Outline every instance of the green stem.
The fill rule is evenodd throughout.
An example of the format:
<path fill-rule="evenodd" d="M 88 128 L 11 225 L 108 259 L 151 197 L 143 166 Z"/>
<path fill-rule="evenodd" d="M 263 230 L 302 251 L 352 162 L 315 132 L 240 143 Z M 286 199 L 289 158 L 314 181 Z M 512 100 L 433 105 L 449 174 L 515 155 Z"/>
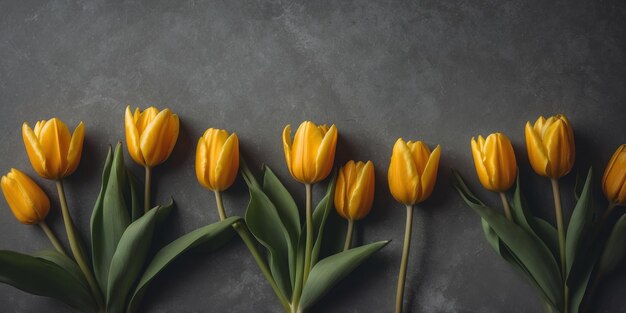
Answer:
<path fill-rule="evenodd" d="M 567 277 L 566 266 L 566 241 L 565 226 L 562 207 L 561 202 L 560 191 L 558 179 L 553 178 L 551 181 L 554 199 L 556 220 L 557 224 L 560 258 L 561 268 L 561 272 L 563 280 L 563 291 L 564 299 L 563 308 L 564 308 L 563 312 L 566 313 L 568 312 L 568 288 L 566 282 Z"/>
<path fill-rule="evenodd" d="M 499 194 L 502 202 L 503 203 L 504 211 L 505 215 L 508 220 L 513 221 L 510 205 L 508 200 L 504 192 L 500 192 Z"/>
<path fill-rule="evenodd" d="M 238 234 L 248 248 L 264 276 L 276 294 L 287 313 L 291 310 L 289 302 L 276 283 L 263 257 L 257 249 L 256 242 L 245 223 L 238 221 L 232 225 L 233 228 Z M 215 193 L 218 212 L 221 221 L 227 218 L 224 207 L 221 192 L 216 190 Z"/>
<path fill-rule="evenodd" d="M 62 211 L 63 218 L 71 250 L 73 254 L 77 264 L 83 273 L 90 287 L 92 295 L 96 301 L 99 308 L 103 308 L 102 296 L 98 286 L 87 262 L 77 234 L 71 217 L 69 211 L 66 199 L 62 180 L 58 180 L 56 183 L 58 193 Z"/>
<path fill-rule="evenodd" d="M 350 219 L 349 221 L 348 219 L 348 226 L 345 241 L 343 251 L 350 249 L 351 244 L 352 240 L 354 225 L 354 221 Z"/>
<path fill-rule="evenodd" d="M 396 299 L 396 313 L 401 313 L 403 305 L 403 298 L 405 283 L 409 253 L 411 237 L 412 228 L 413 212 L 413 205 L 406 205 L 407 212 L 407 216 L 406 221 L 404 241 L 403 247 L 403 251 L 398 280 Z"/>
<path fill-rule="evenodd" d="M 47 222 L 43 221 L 38 224 L 42 229 L 47 236 L 54 247 L 58 252 L 66 256 L 67 256 L 67 254 L 58 239 L 46 223 Z"/>
<path fill-rule="evenodd" d="M 151 205 L 150 201 L 151 179 L 151 167 L 147 166 L 145 166 L 145 180 L 144 201 L 144 212 L 146 213 L 151 209 L 150 205 Z"/>
<path fill-rule="evenodd" d="M 305 251 L 304 266 L 303 279 L 302 284 L 305 285 L 310 271 L 313 243 L 313 227 L 311 202 L 312 202 L 312 184 L 305 184 L 306 194 L 306 238 Z"/>

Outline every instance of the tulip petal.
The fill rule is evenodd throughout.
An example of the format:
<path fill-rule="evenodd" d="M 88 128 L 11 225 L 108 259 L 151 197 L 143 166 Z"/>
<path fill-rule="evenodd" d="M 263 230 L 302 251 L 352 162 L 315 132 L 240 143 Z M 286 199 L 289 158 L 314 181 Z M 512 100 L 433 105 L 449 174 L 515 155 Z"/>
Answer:
<path fill-rule="evenodd" d="M 291 126 L 287 124 L 283 130 L 282 136 L 284 152 L 285 156 L 286 163 L 291 175 L 295 177 L 293 171 L 292 173 L 291 152 L 292 148 L 291 131 Z"/>
<path fill-rule="evenodd" d="M 337 213 L 344 219 L 349 219 L 345 212 L 345 209 L 348 202 L 346 201 L 347 187 L 347 180 L 344 173 L 344 167 L 339 172 L 337 177 L 336 188 L 334 196 L 334 202 Z"/>
<path fill-rule="evenodd" d="M 140 135 L 141 136 L 146 130 L 151 123 L 156 117 L 160 112 L 155 107 L 151 106 L 143 111 L 136 110 L 134 118 L 136 127 Z M 169 109 L 168 112 L 169 114 Z"/>
<path fill-rule="evenodd" d="M 140 134 L 140 149 L 147 166 L 151 167 L 159 164 L 165 160 L 161 159 L 160 158 L 162 154 L 163 145 L 163 141 L 169 120 L 171 112 L 169 109 L 165 109 L 157 114 L 147 125 L 139 126 L 148 118 L 144 117 L 149 115 L 153 111 L 149 108 L 142 113 L 137 124 L 137 128 Z M 145 126 L 143 133 L 140 129 Z"/>
<path fill-rule="evenodd" d="M 67 166 L 67 157 L 69 149 L 69 145 L 71 140 L 71 135 L 66 125 L 59 118 L 53 118 L 45 123 L 42 128 L 38 139 L 42 146 L 46 161 L 45 165 L 47 171 L 50 176 L 56 179 L 61 178 L 65 173 Z"/>
<path fill-rule="evenodd" d="M 333 166 L 336 148 L 337 139 L 338 135 L 337 128 L 333 124 L 324 135 L 322 140 L 318 147 L 317 152 L 315 163 L 315 169 L 316 173 L 314 182 L 320 181 L 324 179 L 329 175 L 331 171 Z"/>
<path fill-rule="evenodd" d="M 139 133 L 136 126 L 135 120 L 139 113 L 138 108 L 133 116 L 130 110 L 130 106 L 127 106 L 125 113 L 125 124 L 126 140 L 128 151 L 130 155 L 136 163 L 145 166 L 145 161 L 141 152 L 140 143 L 140 138 Z"/>
<path fill-rule="evenodd" d="M 548 127 L 545 132 L 543 146 L 546 147 L 549 163 L 550 172 L 549 173 L 551 178 L 559 178 L 568 173 L 571 169 L 573 164 L 574 152 L 573 148 L 570 144 L 569 134 L 567 129 L 567 125 L 563 120 L 557 120 Z"/>
<path fill-rule="evenodd" d="M 420 141 L 413 142 L 409 141 L 407 145 L 410 150 L 413 157 L 413 161 L 414 161 L 417 172 L 420 176 L 423 174 L 425 167 L 431 153 L 431 152 L 427 145 Z"/>
<path fill-rule="evenodd" d="M 239 166 L 239 144 L 237 135 L 233 132 L 226 140 L 221 147 L 215 170 L 216 181 L 218 190 L 222 191 L 230 187 L 233 183 L 236 177 Z"/>
<path fill-rule="evenodd" d="M 474 138 L 471 139 L 471 148 L 475 166 L 479 180 L 484 187 L 489 190 L 493 190 L 493 187 L 489 178 L 489 174 L 485 166 L 484 159 L 484 139 L 480 135 L 478 141 Z"/>
<path fill-rule="evenodd" d="M 323 139 L 322 132 L 316 125 L 309 121 L 304 121 L 298 128 L 294 137 L 291 153 L 292 171 L 293 174 L 296 179 L 303 183 L 311 183 L 315 182 L 316 174 L 316 159 L 319 146 Z"/>
<path fill-rule="evenodd" d="M 388 173 L 388 180 L 390 191 L 396 200 L 407 205 L 415 204 L 416 199 L 419 192 L 419 177 L 411 152 L 405 142 L 400 137 L 394 145 Z"/>
<path fill-rule="evenodd" d="M 198 141 L 197 147 L 196 154 L 195 166 L 197 178 L 200 184 L 206 188 L 211 190 L 215 190 L 211 184 L 208 176 L 209 168 L 209 161 L 207 157 L 208 155 L 208 147 L 205 138 L 201 137 Z"/>
<path fill-rule="evenodd" d="M 439 165 L 441 147 L 438 145 L 432 152 L 425 167 L 423 175 L 421 177 L 421 193 L 419 197 L 418 202 L 424 201 L 431 195 L 434 188 L 436 182 L 438 169 Z"/>
<path fill-rule="evenodd" d="M 163 149 L 158 150 L 162 153 L 159 156 L 160 163 L 164 162 L 170 156 L 177 141 L 178 136 L 179 132 L 179 117 L 175 114 L 171 114 L 168 121 L 167 126 L 164 127 L 163 131 L 163 135 L 161 144 Z"/>
<path fill-rule="evenodd" d="M 370 210 L 373 202 L 375 182 L 373 163 L 370 161 L 364 164 L 360 161 L 357 171 L 357 176 L 355 179 L 353 190 L 350 195 L 351 211 L 349 212 L 351 220 L 359 220 L 366 216 Z"/>
<path fill-rule="evenodd" d="M 613 155 L 607 166 L 602 180 L 602 184 L 604 193 L 609 200 L 610 201 L 618 201 L 625 198 L 620 197 L 622 191 L 626 182 L 626 153 L 624 153 L 626 145 L 621 145 Z"/>
<path fill-rule="evenodd" d="M 216 129 L 212 129 L 208 134 L 207 138 L 209 161 L 208 175 L 211 185 L 217 190 L 219 190 L 219 183 L 217 175 L 217 169 L 219 165 L 219 155 L 228 137 L 228 133 L 224 130 Z"/>
<path fill-rule="evenodd" d="M 67 156 L 67 168 L 64 174 L 66 176 L 74 172 L 78 166 L 81 157 L 84 139 L 84 125 L 82 121 L 81 121 L 74 131 L 72 135 Z"/>
<path fill-rule="evenodd" d="M 527 122 L 526 126 L 525 131 L 526 142 L 529 160 L 534 171 L 538 174 L 543 176 L 547 176 L 549 172 L 549 163 L 547 153 L 543 145 L 542 140 L 537 131 Z"/>
<path fill-rule="evenodd" d="M 50 206 L 49 198 L 47 196 L 43 191 L 29 176 L 22 172 L 18 170 L 13 168 L 10 173 L 18 183 L 21 193 L 22 197 L 28 198 L 29 201 L 38 218 L 39 221 L 43 220 L 47 216 Z"/>
<path fill-rule="evenodd" d="M 23 123 L 22 130 L 23 139 L 27 153 L 29 157 L 31 164 L 36 172 L 41 176 L 46 178 L 50 178 L 46 169 L 45 165 L 46 161 L 44 153 L 40 143 L 33 130 L 29 127 L 27 123 Z"/>
<path fill-rule="evenodd" d="M 22 195 L 17 182 L 13 179 L 3 175 L 1 182 L 1 188 L 5 197 L 6 201 L 17 220 L 25 224 L 32 224 L 36 220 L 37 216 L 33 214 L 32 210 L 25 209 L 23 208 L 28 208 L 31 204 Z"/>

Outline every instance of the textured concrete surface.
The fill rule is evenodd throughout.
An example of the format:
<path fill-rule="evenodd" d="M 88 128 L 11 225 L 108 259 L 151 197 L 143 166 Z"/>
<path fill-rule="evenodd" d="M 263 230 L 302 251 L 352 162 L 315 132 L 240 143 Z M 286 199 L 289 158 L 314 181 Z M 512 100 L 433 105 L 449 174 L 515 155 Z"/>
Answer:
<path fill-rule="evenodd" d="M 469 152 L 470 137 L 502 130 L 513 139 L 525 187 L 536 196 L 531 201 L 535 214 L 553 219 L 548 181 L 533 174 L 527 163 L 523 133 L 524 123 L 543 114 L 567 113 L 575 128 L 578 154 L 575 173 L 595 166 L 596 204 L 600 210 L 607 204 L 601 196 L 598 177 L 615 148 L 626 141 L 626 3 L 620 0 L 584 1 L 274 1 L 5 1 L 0 2 L 0 168 L 3 174 L 13 166 L 35 176 L 26 156 L 20 133 L 21 122 L 59 116 L 73 128 L 82 119 L 87 127 L 83 159 L 76 173 L 67 180 L 68 201 L 80 231 L 87 236 L 90 213 L 99 187 L 101 167 L 109 144 L 123 139 L 123 108 L 128 104 L 172 108 L 182 119 L 180 138 L 170 160 L 155 171 L 155 190 L 161 203 L 172 195 L 178 205 L 161 240 L 167 241 L 217 219 L 213 196 L 196 182 L 194 171 L 195 142 L 207 127 L 219 127 L 238 132 L 243 150 L 253 165 L 269 164 L 303 204 L 303 188 L 291 179 L 285 166 L 280 135 L 284 124 L 310 119 L 319 123 L 335 123 L 340 131 L 337 164 L 353 159 L 372 159 L 376 165 L 377 189 L 375 205 L 371 215 L 357 226 L 359 243 L 389 238 L 394 241 L 335 289 L 312 311 L 319 312 L 388 312 L 392 311 L 404 223 L 404 209 L 388 195 L 386 172 L 393 142 L 400 136 L 443 146 L 439 180 L 433 197 L 417 210 L 406 296 L 409 312 L 539 312 L 538 297 L 529 285 L 489 248 L 483 237 L 478 217 L 464 205 L 449 184 L 450 168 L 459 168 L 487 203 L 498 205 L 498 197 L 479 188 Z M 151 287 L 143 306 L 143 312 L 280 312 L 280 306 L 242 243 L 235 239 L 217 253 L 195 251 L 173 265 Z M 49 246 L 39 229 L 18 224 L 2 199 L 0 206 L 0 248 L 30 253 Z M 67 309 L 51 300 L 32 296 L 1 284 L 0 303 L 3 312 L 63 312 Z M 622 272 L 604 280 L 593 302 L 594 312 L 625 312 L 626 273 Z M 240 178 L 224 197 L 230 214 L 242 214 L 249 198 Z M 565 205 L 570 210 L 575 172 L 563 181 Z M 59 235 L 63 232 L 60 216 L 55 206 L 49 222 Z M 57 199 L 51 182 L 37 178 L 56 204 Z M 143 170 L 126 159 L 139 176 Z M 315 196 L 319 200 L 323 186 L 319 186 Z"/>

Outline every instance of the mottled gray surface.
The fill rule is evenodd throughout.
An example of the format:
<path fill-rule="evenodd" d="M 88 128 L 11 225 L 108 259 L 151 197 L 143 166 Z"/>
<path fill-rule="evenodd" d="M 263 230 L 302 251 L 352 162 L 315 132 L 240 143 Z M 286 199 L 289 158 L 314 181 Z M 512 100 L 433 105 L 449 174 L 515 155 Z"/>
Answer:
<path fill-rule="evenodd" d="M 21 140 L 21 122 L 59 116 L 73 128 L 82 119 L 87 127 L 83 159 L 76 173 L 67 180 L 68 201 L 81 233 L 86 234 L 108 144 L 123 140 L 123 110 L 127 104 L 172 108 L 181 118 L 181 134 L 171 159 L 155 171 L 155 190 L 161 203 L 173 195 L 178 205 L 163 236 L 164 242 L 217 219 L 213 196 L 196 182 L 194 171 L 195 142 L 207 127 L 219 127 L 238 132 L 243 150 L 253 165 L 269 164 L 303 203 L 303 188 L 291 179 L 284 164 L 280 135 L 284 125 L 308 119 L 321 123 L 335 123 L 339 129 L 338 164 L 351 158 L 374 160 L 378 185 L 373 213 L 357 226 L 359 243 L 392 238 L 393 242 L 330 293 L 313 312 L 391 312 L 393 305 L 404 223 L 404 209 L 388 195 L 386 172 L 393 142 L 400 136 L 443 146 L 441 166 L 435 195 L 417 211 L 406 295 L 409 312 L 539 312 L 539 301 L 533 289 L 488 247 L 475 214 L 463 205 L 449 183 L 450 168 L 459 168 L 487 203 L 498 205 L 497 197 L 480 189 L 471 162 L 468 139 L 475 134 L 504 130 L 514 142 L 526 188 L 537 196 L 531 199 L 536 214 L 552 218 L 549 182 L 532 174 L 528 166 L 523 135 L 524 123 L 542 114 L 567 113 L 575 127 L 578 156 L 575 171 L 585 171 L 592 164 L 600 174 L 614 149 L 626 140 L 626 4 L 623 0 L 579 1 L 251 1 L 4 1 L 0 2 L 0 140 L 2 174 L 14 166 L 34 176 Z M 146 312 L 279 312 L 281 307 L 242 243 L 236 239 L 216 253 L 194 251 L 155 280 L 142 309 Z M 0 248 L 31 253 L 49 246 L 39 229 L 18 224 L 4 202 L 0 200 Z M 3 312 L 62 312 L 66 309 L 52 300 L 32 296 L 1 284 L 0 303 Z M 594 301 L 595 312 L 625 312 L 626 277 L 624 271 L 605 280 Z M 242 215 L 249 197 L 241 179 L 224 195 L 228 212 Z M 563 181 L 566 208 L 570 208 L 574 173 Z M 58 234 L 64 233 L 56 205 L 48 220 Z M 51 182 L 37 178 L 56 204 L 57 199 Z M 598 208 L 606 206 L 595 176 Z M 126 160 L 139 176 L 143 170 Z M 322 187 L 317 187 L 315 199 L 320 199 Z"/>

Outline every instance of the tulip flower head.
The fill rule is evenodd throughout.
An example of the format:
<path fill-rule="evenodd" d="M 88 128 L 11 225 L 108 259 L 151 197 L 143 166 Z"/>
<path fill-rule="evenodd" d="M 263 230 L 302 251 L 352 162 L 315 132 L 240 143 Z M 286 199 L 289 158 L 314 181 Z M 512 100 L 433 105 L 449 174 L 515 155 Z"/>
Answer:
<path fill-rule="evenodd" d="M 23 123 L 22 130 L 23 139 L 29 159 L 35 171 L 42 177 L 49 179 L 59 180 L 73 173 L 76 169 L 80 161 L 84 138 L 84 126 L 82 122 L 76 127 L 73 134 L 70 134 L 69 130 L 65 124 L 58 118 L 53 118 L 49 120 L 38 121 L 32 130 L 27 123 Z"/>
<path fill-rule="evenodd" d="M 614 153 L 605 170 L 602 181 L 603 192 L 609 201 L 617 205 L 626 205 L 626 145 L 621 145 Z"/>
<path fill-rule="evenodd" d="M 394 198 L 398 201 L 406 205 L 413 205 L 421 202 L 427 199 L 433 191 L 436 180 L 440 156 L 440 147 L 439 145 L 431 152 L 427 145 L 420 141 L 412 142 L 410 141 L 406 142 L 400 137 L 394 145 L 388 173 L 389 188 Z"/>
<path fill-rule="evenodd" d="M 367 163 L 359 162 L 355 162 L 351 160 L 340 169 L 337 180 L 334 198 L 334 204 L 339 215 L 348 220 L 356 221 L 365 217 L 370 211 L 374 198 L 375 180 L 374 167 L 372 161 L 367 161 Z"/>
<path fill-rule="evenodd" d="M 528 121 L 525 130 L 527 147 L 529 160 L 533 169 L 537 174 L 554 179 L 557 179 L 569 173 L 573 166 L 575 158 L 575 153 L 574 134 L 569 122 L 564 115 L 556 115 L 546 119 L 542 116 L 532 125 Z"/>
<path fill-rule="evenodd" d="M 471 147 L 475 165 L 478 176 L 481 183 L 486 189 L 496 192 L 502 192 L 507 190 L 514 184 L 517 174 L 517 168 L 515 154 L 511 143 L 508 137 L 501 133 L 495 133 L 489 135 L 486 139 L 481 136 L 477 139 L 471 138 Z"/>
<path fill-rule="evenodd" d="M 287 125 L 284 129 L 283 134 L 283 143 L 286 162 L 292 177 L 298 181 L 305 184 L 312 184 L 320 181 L 326 178 L 330 173 L 333 166 L 338 133 L 335 124 L 330 127 L 323 125 L 318 126 L 310 121 L 304 121 L 298 128 L 292 143 L 291 132 L 291 126 Z"/>
<path fill-rule="evenodd" d="M 207 189 L 215 191 L 222 191 L 230 187 L 233 183 L 236 177 L 239 167 L 239 144 L 237 135 L 233 133 L 229 136 L 227 131 L 210 128 L 208 128 L 198 142 L 196 154 L 196 172 L 198 181 Z"/>
<path fill-rule="evenodd" d="M 42 189 L 28 176 L 22 172 L 16 169 L 11 169 L 11 171 L 1 179 L 1 188 L 7 202 L 16 218 L 23 224 L 37 224 L 43 221 L 46 217 L 50 208 L 50 203 L 49 199 Z"/>
<path fill-rule="evenodd" d="M 143 111 L 138 108 L 132 114 L 129 105 L 125 112 L 125 120 L 126 140 L 129 153 L 135 162 L 146 167 L 152 167 L 161 164 L 169 157 L 176 143 L 179 131 L 179 117 L 168 109 L 160 111 L 154 107 L 150 107 Z"/>

